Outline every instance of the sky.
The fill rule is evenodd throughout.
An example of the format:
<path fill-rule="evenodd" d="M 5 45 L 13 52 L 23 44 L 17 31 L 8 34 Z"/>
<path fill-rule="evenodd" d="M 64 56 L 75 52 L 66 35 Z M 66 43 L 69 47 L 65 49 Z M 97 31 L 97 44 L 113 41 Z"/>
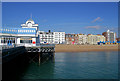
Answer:
<path fill-rule="evenodd" d="M 3 2 L 119 2 L 120 0 L 0 0 Z"/>
<path fill-rule="evenodd" d="M 2 5 L 2 27 L 18 28 L 22 27 L 20 25 L 25 23 L 26 21 L 32 17 L 36 24 L 39 24 L 39 30 L 42 31 L 49 31 L 47 30 L 56 31 L 63 31 L 67 33 L 72 33 L 79 34 L 77 33 L 90 34 L 101 34 L 109 29 L 117 33 L 118 31 L 118 3 L 116 2 L 3 2 Z"/>

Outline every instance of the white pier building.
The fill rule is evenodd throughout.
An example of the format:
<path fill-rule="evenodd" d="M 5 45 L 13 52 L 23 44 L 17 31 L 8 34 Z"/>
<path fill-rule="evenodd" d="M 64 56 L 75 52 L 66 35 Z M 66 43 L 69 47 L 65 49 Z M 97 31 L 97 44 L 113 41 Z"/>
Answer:
<path fill-rule="evenodd" d="M 30 19 L 28 20 L 27 20 L 25 24 L 21 24 L 21 28 L 1 28 L 0 31 L 0 45 L 11 45 L 15 44 L 27 46 L 36 46 L 36 43 L 39 43 L 38 28 L 38 24 L 34 24 L 36 23 L 31 19 Z"/>

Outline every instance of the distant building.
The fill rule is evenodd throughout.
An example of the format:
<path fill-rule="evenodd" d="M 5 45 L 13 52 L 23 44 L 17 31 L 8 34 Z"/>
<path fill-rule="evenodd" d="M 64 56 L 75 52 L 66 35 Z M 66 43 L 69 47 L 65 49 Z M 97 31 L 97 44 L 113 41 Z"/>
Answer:
<path fill-rule="evenodd" d="M 39 36 L 40 40 L 40 43 L 43 44 L 64 44 L 65 42 L 65 32 L 51 32 L 49 29 L 49 32 L 39 31 L 39 34 L 40 38 Z"/>
<path fill-rule="evenodd" d="M 78 34 L 74 34 L 74 44 L 78 44 L 79 42 L 79 38 Z"/>
<path fill-rule="evenodd" d="M 109 30 L 106 31 L 108 32 L 103 32 L 102 35 L 104 35 L 106 39 L 106 41 L 112 42 L 116 42 L 116 33 L 113 32 Z"/>
<path fill-rule="evenodd" d="M 88 35 L 88 44 L 98 44 L 98 42 L 100 42 L 101 40 L 101 42 L 105 41 L 105 37 L 102 35 Z"/>
<path fill-rule="evenodd" d="M 78 34 L 79 40 L 78 38 L 79 42 L 77 43 L 82 44 L 87 44 L 88 41 L 86 40 L 88 39 L 87 35 L 82 34 Z"/>
<path fill-rule="evenodd" d="M 79 40 L 78 34 L 66 34 L 65 36 L 66 44 L 78 44 Z"/>
<path fill-rule="evenodd" d="M 50 29 L 49 32 L 39 31 L 39 34 L 40 44 L 46 44 L 44 43 L 48 44 L 46 43 L 50 44 L 53 44 L 54 43 L 53 40 L 54 39 L 53 36 L 53 32 L 50 32 Z"/>
<path fill-rule="evenodd" d="M 74 34 L 65 34 L 65 40 L 66 42 L 64 43 L 69 44 L 73 44 L 74 42 Z"/>
<path fill-rule="evenodd" d="M 116 38 L 116 41 L 120 41 L 120 38 Z"/>
<path fill-rule="evenodd" d="M 102 35 L 98 34 L 97 37 L 97 42 L 105 42 L 105 37 Z"/>
<path fill-rule="evenodd" d="M 64 44 L 65 42 L 65 32 L 53 32 L 53 43 L 56 44 Z"/>

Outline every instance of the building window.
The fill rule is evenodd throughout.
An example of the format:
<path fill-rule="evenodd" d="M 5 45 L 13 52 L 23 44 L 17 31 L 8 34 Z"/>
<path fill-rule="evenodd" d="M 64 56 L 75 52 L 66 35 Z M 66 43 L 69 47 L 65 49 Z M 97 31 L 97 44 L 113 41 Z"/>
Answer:
<path fill-rule="evenodd" d="M 20 43 L 32 43 L 32 40 L 20 40 Z"/>

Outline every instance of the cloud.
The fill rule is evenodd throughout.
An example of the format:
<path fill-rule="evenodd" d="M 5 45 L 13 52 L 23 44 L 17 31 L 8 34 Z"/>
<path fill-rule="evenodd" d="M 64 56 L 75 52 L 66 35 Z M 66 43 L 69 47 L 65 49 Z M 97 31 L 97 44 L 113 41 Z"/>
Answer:
<path fill-rule="evenodd" d="M 100 26 L 98 25 L 94 26 L 90 26 L 84 27 L 87 29 L 100 29 Z"/>
<path fill-rule="evenodd" d="M 100 18 L 102 17 L 98 17 L 91 22 L 93 23 L 97 21 L 101 21 L 104 20 Z"/>

